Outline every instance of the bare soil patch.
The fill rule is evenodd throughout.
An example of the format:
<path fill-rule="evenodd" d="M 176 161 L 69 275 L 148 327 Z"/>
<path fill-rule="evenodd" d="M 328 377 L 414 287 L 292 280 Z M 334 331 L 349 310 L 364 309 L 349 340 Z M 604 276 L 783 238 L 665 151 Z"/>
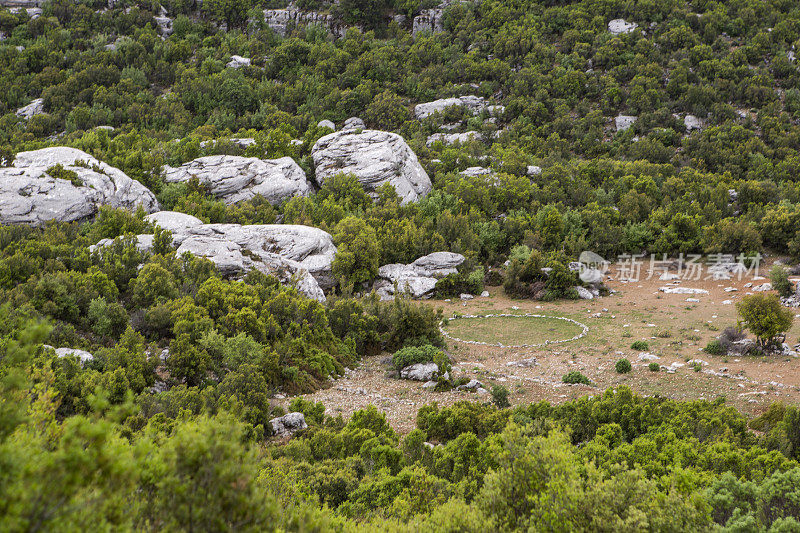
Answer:
<path fill-rule="evenodd" d="M 800 403 L 800 359 L 782 356 L 733 358 L 706 354 L 702 348 L 726 327 L 737 324 L 735 303 L 749 291 L 745 285 L 752 279 L 726 280 L 683 281 L 680 286 L 708 290 L 708 295 L 666 294 L 658 290 L 667 283 L 654 279 L 633 283 L 607 282 L 616 294 L 593 300 L 542 302 L 509 299 L 499 287 L 489 287 L 490 297 L 465 301 L 432 300 L 425 303 L 442 309 L 446 317 L 462 314 L 531 313 L 569 317 L 588 325 L 587 336 L 572 342 L 529 349 L 519 349 L 467 344 L 448 340 L 445 347 L 454 362 L 454 377 L 478 378 L 488 388 L 497 383 L 509 388 L 511 404 L 525 404 L 545 400 L 558 403 L 586 395 L 596 395 L 610 387 L 625 385 L 644 395 L 658 395 L 680 400 L 725 398 L 727 403 L 750 415 L 761 413 L 772 402 Z M 414 428 L 417 409 L 431 402 L 447 405 L 459 400 L 490 401 L 488 397 L 466 392 L 433 393 L 422 389 L 421 383 L 387 378 L 383 355 L 368 358 L 328 388 L 306 396 L 326 404 L 330 414 L 347 415 L 372 403 L 383 410 L 394 427 L 404 433 Z M 478 326 L 469 320 L 455 320 L 449 326 L 476 339 L 490 336 L 506 339 L 508 344 L 526 344 L 512 341 L 518 338 L 532 339 L 544 334 L 558 336 L 562 334 L 534 321 L 488 322 Z M 649 371 L 648 364 L 631 345 L 636 339 L 649 342 L 648 352 L 659 358 L 656 362 L 663 366 L 680 365 L 673 373 Z M 596 386 L 562 384 L 562 375 L 575 369 L 588 376 Z M 633 372 L 623 375 L 615 373 L 614 362 L 624 356 L 633 363 Z M 800 319 L 796 321 L 786 338 L 790 345 L 799 341 Z M 688 362 L 693 360 L 703 361 L 693 369 Z"/>

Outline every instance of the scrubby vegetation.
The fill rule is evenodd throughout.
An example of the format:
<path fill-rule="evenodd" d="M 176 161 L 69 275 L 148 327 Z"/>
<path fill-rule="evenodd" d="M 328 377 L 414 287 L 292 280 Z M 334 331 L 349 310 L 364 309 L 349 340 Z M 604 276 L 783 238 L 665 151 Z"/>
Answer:
<path fill-rule="evenodd" d="M 0 531 L 800 531 L 800 410 L 776 404 L 752 421 L 720 400 L 683 402 L 636 395 L 624 387 L 574 401 L 510 406 L 510 391 L 500 384 L 455 406 L 423 405 L 413 430 L 400 436 L 375 406 L 356 411 L 349 419 L 327 415 L 323 404 L 299 397 L 285 400 L 292 412 L 302 413 L 309 427 L 280 442 L 269 420 L 286 413 L 275 398 L 319 390 L 365 356 L 390 353 L 394 370 L 419 362 L 436 362 L 441 376 L 451 368 L 439 328 L 443 315 L 436 307 L 400 298 L 384 303 L 370 290 L 379 268 L 447 249 L 467 257 L 458 270 L 435 283 L 438 298 L 480 293 L 488 283 L 515 298 L 574 299 L 584 282 L 570 264 L 585 249 L 610 259 L 619 254 L 749 256 L 765 251 L 800 259 L 800 73 L 800 8 L 792 0 L 608 0 L 455 2 L 443 12 L 443 32 L 411 34 L 412 18 L 434 2 L 300 0 L 297 4 L 352 26 L 336 39 L 322 26 L 289 27 L 285 39 L 265 25 L 261 10 L 283 3 L 242 0 L 148 1 L 47 0 L 39 17 L 0 7 L 0 166 L 8 167 L 20 151 L 58 145 L 79 148 L 151 188 L 163 209 L 189 213 L 207 223 L 304 224 L 330 232 L 338 249 L 332 268 L 337 285 L 323 304 L 255 270 L 239 281 L 225 279 L 208 260 L 174 253 L 170 233 L 144 222 L 144 213 L 102 207 L 90 222 L 0 227 Z M 177 166 L 204 155 L 290 156 L 313 178 L 312 145 L 329 130 L 317 123 L 354 117 L 404 138 L 432 179 L 433 190 L 418 202 L 403 203 L 393 187 L 382 186 L 373 200 L 353 175 L 335 175 L 312 193 L 273 206 L 261 196 L 229 206 L 197 181 L 165 183 L 163 165 Z M 704 349 L 711 355 L 763 353 L 780 345 L 794 315 L 773 295 L 756 294 L 739 300 L 740 326 L 728 328 Z M 504 108 L 492 114 L 453 108 L 418 121 L 412 106 L 442 97 L 477 95 Z M 78 173 L 54 163 L 45 174 L 84 188 Z M 772 285 L 785 297 L 794 293 L 786 268 L 771 272 Z M 426 141 L 443 129 L 476 133 L 464 142 Z M 623 17 L 639 26 L 628 34 L 611 34 L 607 22 Z M 42 97 L 44 113 L 23 117 L 16 110 Z M 172 34 L 160 36 L 157 20 L 163 8 L 172 20 Z M 563 376 L 563 383 L 592 385 L 586 376 L 575 370 Z M 152 252 L 137 248 L 135 234 L 153 233 Z M 226 68 L 233 54 L 251 58 L 250 66 Z M 637 117 L 628 129 L 614 126 L 618 114 Z M 631 361 L 621 358 L 613 367 L 621 375 L 632 371 Z M 54 349 L 68 346 L 91 354 L 58 355 Z M 759 340 L 753 347 L 743 344 L 745 329 Z M 436 392 L 466 383 L 441 380 Z M 486 167 L 489 173 L 461 174 L 469 167 Z M 630 349 L 648 350 L 648 342 L 636 341 Z M 246 147 L 230 138 L 253 138 Z M 89 251 L 103 238 L 112 244 Z"/>

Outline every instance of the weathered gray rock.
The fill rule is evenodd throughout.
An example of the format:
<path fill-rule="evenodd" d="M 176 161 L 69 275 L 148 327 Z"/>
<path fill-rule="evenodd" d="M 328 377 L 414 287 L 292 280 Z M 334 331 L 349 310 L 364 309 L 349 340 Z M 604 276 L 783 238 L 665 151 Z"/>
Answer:
<path fill-rule="evenodd" d="M 575 289 L 577 291 L 578 295 L 581 299 L 590 300 L 594 298 L 594 294 L 588 289 L 584 287 L 580 286 L 576 286 Z"/>
<path fill-rule="evenodd" d="M 615 119 L 615 125 L 617 131 L 624 131 L 628 129 L 637 121 L 637 117 L 633 116 L 625 115 L 618 115 Z"/>
<path fill-rule="evenodd" d="M 0 223 L 9 224 L 41 225 L 50 220 L 69 222 L 93 217 L 100 205 L 107 205 L 117 208 L 135 209 L 140 205 L 148 212 L 158 211 L 158 203 L 151 191 L 116 168 L 99 161 L 85 152 L 73 148 L 61 147 L 53 147 L 17 154 L 12 167 L 0 168 Z M 75 177 L 71 180 L 55 178 L 46 171 L 59 163 Z"/>
<path fill-rule="evenodd" d="M 471 379 L 467 384 L 461 385 L 456 388 L 457 390 L 466 391 L 472 391 L 477 392 L 480 388 L 485 390 L 483 385 L 479 380 Z"/>
<path fill-rule="evenodd" d="M 450 145 L 458 142 L 463 144 L 470 141 L 478 139 L 479 133 L 474 131 L 468 131 L 470 132 L 458 133 L 436 133 L 429 136 L 426 140 L 426 145 L 430 147 L 436 142 L 440 141 L 444 144 Z"/>
<path fill-rule="evenodd" d="M 495 173 L 491 169 L 483 167 L 469 167 L 459 172 L 462 175 L 468 177 L 487 176 Z"/>
<path fill-rule="evenodd" d="M 173 31 L 173 20 L 167 16 L 163 15 L 154 17 L 154 21 L 156 22 L 160 34 L 165 37 L 171 35 Z"/>
<path fill-rule="evenodd" d="M 212 194 L 230 205 L 261 195 L 272 204 L 278 204 L 285 200 L 294 196 L 307 196 L 312 190 L 304 172 L 294 160 L 288 157 L 271 160 L 225 155 L 199 157 L 179 167 L 164 166 L 164 178 L 167 183 L 188 182 L 193 176 L 209 189 Z"/>
<path fill-rule="evenodd" d="M 542 171 L 542 168 L 538 166 L 532 165 L 528 165 L 530 166 L 527 166 L 526 172 L 528 176 L 536 176 L 541 175 Z"/>
<path fill-rule="evenodd" d="M 16 115 L 23 118 L 27 120 L 36 115 L 45 114 L 44 105 L 44 98 L 38 98 L 33 100 L 27 105 L 21 108 L 16 111 Z"/>
<path fill-rule="evenodd" d="M 251 65 L 251 59 L 247 58 L 237 55 L 232 55 L 230 61 L 225 65 L 229 68 L 237 69 Z"/>
<path fill-rule="evenodd" d="M 703 121 L 697 117 L 693 115 L 686 115 L 684 119 L 684 124 L 686 128 L 687 133 L 696 130 L 702 130 L 704 126 Z"/>
<path fill-rule="evenodd" d="M 747 338 L 735 341 L 728 346 L 728 355 L 740 356 L 747 354 L 751 350 L 756 348 L 756 342 L 752 339 Z"/>
<path fill-rule="evenodd" d="M 485 99 L 481 97 L 469 95 L 469 96 L 446 98 L 416 105 L 414 112 L 417 119 L 422 120 L 437 113 L 443 113 L 447 108 L 454 107 L 463 107 L 470 113 L 475 114 L 487 109 Z"/>
<path fill-rule="evenodd" d="M 300 9 L 291 2 L 286 8 L 280 9 L 270 9 L 264 10 L 264 19 L 268 27 L 283 37 L 287 36 L 292 29 L 299 26 L 304 26 L 317 25 L 325 28 L 331 33 L 337 37 L 342 37 L 347 29 L 343 25 L 329 13 L 323 13 L 315 11 L 304 11 Z"/>
<path fill-rule="evenodd" d="M 443 32 L 443 14 L 444 10 L 441 8 L 434 8 L 430 9 L 421 10 L 419 15 L 415 16 L 412 23 L 412 35 L 422 32 L 437 33 Z"/>
<path fill-rule="evenodd" d="M 319 121 L 317 125 L 318 128 L 326 128 L 330 129 L 334 131 L 336 130 L 335 124 L 331 121 L 327 119 L 322 119 L 324 120 Z"/>
<path fill-rule="evenodd" d="M 386 183 L 393 185 L 403 203 L 416 201 L 429 193 L 432 187 L 429 177 L 418 161 L 417 157 L 404 140 L 398 134 L 374 130 L 347 130 L 329 134 L 319 139 L 315 144 L 311 152 L 316 169 L 316 180 L 320 186 L 330 177 L 342 173 L 355 175 L 366 191 L 375 197 L 377 188 Z"/>
<path fill-rule="evenodd" d="M 93 354 L 89 352 L 83 350 L 71 348 L 58 348 L 54 350 L 57 357 L 61 358 L 70 357 L 76 357 L 80 360 L 81 364 L 94 360 Z"/>
<path fill-rule="evenodd" d="M 331 235 L 321 229 L 299 225 L 266 225 L 202 224 L 196 217 L 174 212 L 159 212 L 146 219 L 151 222 L 171 231 L 177 256 L 186 253 L 209 259 L 225 277 L 238 278 L 255 269 L 278 278 L 282 283 L 294 285 L 299 291 L 308 297 L 320 301 L 325 301 L 324 291 L 333 287 L 336 282 L 332 274 L 332 264 L 336 251 Z M 138 235 L 137 247 L 145 251 L 152 250 L 153 235 Z M 104 239 L 90 249 L 95 250 L 111 244 L 111 239 Z"/>
<path fill-rule="evenodd" d="M 450 252 L 436 252 L 422 257 L 407 265 L 399 264 L 388 264 L 379 268 L 378 275 L 384 281 L 376 286 L 376 290 L 383 296 L 393 295 L 395 283 L 399 292 L 408 294 L 416 298 L 427 298 L 431 296 L 439 279 L 458 272 L 457 267 L 463 263 L 465 259 L 463 255 Z"/>
<path fill-rule="evenodd" d="M 283 416 L 271 419 L 270 423 L 273 435 L 280 438 L 290 437 L 299 431 L 306 429 L 308 427 L 303 414 L 299 412 L 291 412 Z"/>
<path fill-rule="evenodd" d="M 432 362 L 427 363 L 419 363 L 403 368 L 400 373 L 401 379 L 404 379 L 427 382 L 432 380 L 439 370 L 438 365 Z"/>
<path fill-rule="evenodd" d="M 362 129 L 360 130 L 366 129 L 366 125 L 362 119 L 357 117 L 353 117 L 346 119 L 343 125 L 342 130 L 358 129 Z"/>
<path fill-rule="evenodd" d="M 194 216 L 183 213 L 171 211 L 160 211 L 146 216 L 145 220 L 166 230 L 176 233 L 191 227 L 203 225 L 202 221 Z"/>
<path fill-rule="evenodd" d="M 623 19 L 613 19 L 608 24 L 608 28 L 609 32 L 615 35 L 625 34 L 633 32 L 639 25 L 633 22 L 628 22 Z"/>

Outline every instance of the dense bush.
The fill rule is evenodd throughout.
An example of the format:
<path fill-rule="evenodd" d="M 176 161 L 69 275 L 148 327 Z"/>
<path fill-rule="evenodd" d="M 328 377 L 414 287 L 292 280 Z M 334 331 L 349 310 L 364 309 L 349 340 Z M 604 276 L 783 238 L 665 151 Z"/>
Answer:
<path fill-rule="evenodd" d="M 442 351 L 430 344 L 421 346 L 409 346 L 396 351 L 392 356 L 392 364 L 398 371 L 408 366 L 418 363 L 422 363 L 433 362 Z"/>
<path fill-rule="evenodd" d="M 614 367 L 617 373 L 621 374 L 625 374 L 631 372 L 632 366 L 629 360 L 622 358 L 616 362 Z"/>
<path fill-rule="evenodd" d="M 562 377 L 562 382 L 569 384 L 580 384 L 591 385 L 591 381 L 584 375 L 580 372 L 574 370 L 569 372 Z"/>

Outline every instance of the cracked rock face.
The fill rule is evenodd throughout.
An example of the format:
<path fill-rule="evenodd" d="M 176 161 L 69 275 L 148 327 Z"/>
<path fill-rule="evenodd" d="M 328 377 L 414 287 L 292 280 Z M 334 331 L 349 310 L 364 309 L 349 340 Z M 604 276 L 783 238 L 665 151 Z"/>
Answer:
<path fill-rule="evenodd" d="M 457 267 L 463 263 L 465 259 L 463 255 L 450 252 L 436 252 L 421 257 L 408 265 L 398 264 L 390 264 L 379 267 L 378 275 L 382 280 L 376 284 L 376 290 L 382 299 L 389 299 L 395 292 L 395 282 L 398 291 L 407 293 L 416 298 L 427 298 L 431 296 L 438 280 L 452 274 L 457 273 Z"/>
<path fill-rule="evenodd" d="M 198 158 L 178 167 L 165 166 L 165 181 L 169 183 L 187 182 L 193 177 L 197 177 L 200 183 L 208 188 L 211 193 L 229 205 L 251 199 L 257 195 L 261 195 L 272 204 L 278 204 L 285 200 L 294 196 L 307 196 L 312 190 L 304 172 L 294 160 L 288 157 L 271 160 L 225 155 L 217 155 Z"/>
<path fill-rule="evenodd" d="M 16 111 L 16 115 L 26 120 L 27 120 L 36 115 L 45 114 L 44 105 L 44 98 L 38 98 L 33 100 L 27 105 L 21 108 Z"/>
<path fill-rule="evenodd" d="M 416 201 L 428 194 L 432 186 L 430 179 L 413 152 L 405 141 L 398 134 L 374 130 L 344 130 L 327 135 L 319 139 L 312 149 L 312 155 L 316 169 L 316 181 L 320 186 L 329 178 L 337 174 L 354 174 L 366 191 L 374 197 L 376 189 L 387 182 L 393 186 L 404 203 Z"/>
<path fill-rule="evenodd" d="M 116 168 L 99 161 L 85 152 L 73 148 L 61 147 L 52 147 L 17 154 L 12 167 L 0 168 L 0 223 L 7 224 L 41 225 L 48 221 L 72 222 L 92 217 L 101 205 L 134 210 L 140 205 L 149 213 L 159 210 L 158 202 L 151 191 Z M 58 164 L 62 165 L 73 179 L 57 178 L 48 174 L 46 170 Z"/>
<path fill-rule="evenodd" d="M 283 283 L 292 284 L 303 294 L 318 301 L 325 301 L 324 291 L 335 286 L 335 279 L 332 274 L 332 263 L 337 251 L 330 234 L 317 228 L 299 225 L 264 225 L 204 224 L 197 218 L 182 213 L 162 211 L 148 216 L 146 220 L 172 232 L 173 245 L 177 247 L 176 254 L 188 253 L 211 260 L 224 276 L 237 279 L 254 269 L 276 277 Z M 136 246 L 143 250 L 151 250 L 153 235 L 138 235 Z M 93 250 L 111 244 L 111 239 L 103 239 Z"/>
<path fill-rule="evenodd" d="M 420 10 L 420 14 L 414 17 L 412 25 L 412 34 L 416 34 L 420 32 L 429 32 L 433 34 L 444 32 L 443 23 L 443 16 L 444 10 L 441 8 L 433 8 L 431 9 Z"/>

